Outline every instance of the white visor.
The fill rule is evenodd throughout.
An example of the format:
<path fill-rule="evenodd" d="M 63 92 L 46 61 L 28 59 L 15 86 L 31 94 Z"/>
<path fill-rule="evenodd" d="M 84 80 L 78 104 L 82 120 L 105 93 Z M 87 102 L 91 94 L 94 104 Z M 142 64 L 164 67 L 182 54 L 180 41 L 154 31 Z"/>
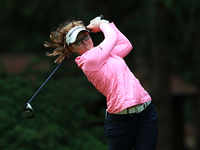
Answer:
<path fill-rule="evenodd" d="M 82 26 L 75 26 L 77 27 L 73 27 L 66 35 L 66 42 L 68 45 L 68 47 L 70 43 L 74 43 L 76 39 L 78 34 L 80 33 L 78 32 L 84 31 L 88 31 L 88 32 L 90 31 L 86 29 Z"/>

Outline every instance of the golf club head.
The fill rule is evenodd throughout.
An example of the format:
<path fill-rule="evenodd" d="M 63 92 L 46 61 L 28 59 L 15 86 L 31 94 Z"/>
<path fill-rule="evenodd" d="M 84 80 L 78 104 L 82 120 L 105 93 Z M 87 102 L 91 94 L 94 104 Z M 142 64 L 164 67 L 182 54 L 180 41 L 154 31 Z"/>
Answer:
<path fill-rule="evenodd" d="M 33 109 L 29 103 L 25 103 L 27 104 L 23 107 L 22 112 L 23 117 L 28 118 L 26 119 L 31 119 L 35 118 L 35 113 Z"/>

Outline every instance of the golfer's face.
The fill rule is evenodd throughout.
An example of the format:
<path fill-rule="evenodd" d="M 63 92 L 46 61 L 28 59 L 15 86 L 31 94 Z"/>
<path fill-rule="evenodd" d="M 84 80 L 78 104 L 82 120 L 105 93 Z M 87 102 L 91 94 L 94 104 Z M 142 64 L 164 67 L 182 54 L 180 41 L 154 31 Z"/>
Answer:
<path fill-rule="evenodd" d="M 81 55 L 92 48 L 93 48 L 93 43 L 88 32 L 80 32 L 77 37 L 75 42 L 71 44 L 72 51 L 77 53 Z"/>

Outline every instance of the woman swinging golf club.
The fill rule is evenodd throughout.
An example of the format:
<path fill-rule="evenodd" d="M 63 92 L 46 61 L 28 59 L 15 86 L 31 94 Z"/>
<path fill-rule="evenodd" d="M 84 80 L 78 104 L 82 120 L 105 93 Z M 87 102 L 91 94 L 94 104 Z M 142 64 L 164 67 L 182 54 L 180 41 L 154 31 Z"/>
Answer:
<path fill-rule="evenodd" d="M 131 50 L 132 46 L 128 39 L 118 30 L 114 23 L 109 23 L 109 21 L 96 17 L 95 19 L 91 20 L 86 29 L 81 21 L 75 21 L 69 22 L 59 27 L 56 31 L 51 33 L 50 38 L 52 42 L 44 44 L 45 47 L 54 47 L 55 49 L 53 53 L 48 53 L 48 56 L 60 56 L 54 61 L 60 63 L 70 51 L 77 53 L 79 55 L 75 60 L 79 68 L 81 68 L 88 79 L 98 90 L 106 96 L 107 102 L 107 107 L 105 119 L 105 133 L 107 140 L 109 150 L 132 150 L 133 146 L 135 150 L 156 150 L 158 127 L 158 116 L 151 101 L 151 98 L 141 85 L 138 80 L 130 70 L 123 59 Z M 89 34 L 89 31 L 96 33 L 97 32 L 102 31 L 105 38 L 98 46 L 93 47 L 93 42 Z"/>

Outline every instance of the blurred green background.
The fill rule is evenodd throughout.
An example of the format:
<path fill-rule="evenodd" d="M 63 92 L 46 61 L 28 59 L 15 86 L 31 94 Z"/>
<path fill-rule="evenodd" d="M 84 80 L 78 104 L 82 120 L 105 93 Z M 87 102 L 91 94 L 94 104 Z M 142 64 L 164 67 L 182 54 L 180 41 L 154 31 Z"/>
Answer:
<path fill-rule="evenodd" d="M 49 33 L 65 20 L 81 19 L 87 26 L 90 20 L 102 14 L 107 19 L 114 22 L 119 29 L 126 35 L 133 45 L 134 49 L 130 53 L 125 60 L 132 71 L 152 97 L 155 106 L 159 117 L 159 129 L 158 150 L 200 150 L 200 97 L 199 99 L 200 75 L 200 0 L 184 0 L 180 1 L 170 0 L 126 0 L 122 1 L 114 0 L 103 0 L 99 1 L 89 0 L 75 0 L 71 1 L 67 0 L 50 0 L 46 1 L 36 0 L 1 0 L 0 29 L 0 38 L 1 43 L 0 62 L 0 149 L 5 150 L 31 150 L 35 149 L 46 150 L 106 150 L 107 146 L 106 139 L 104 135 L 104 114 L 106 107 L 106 100 L 104 96 L 96 90 L 77 66 L 74 60 L 77 56 L 73 53 L 62 65 L 33 100 L 31 104 L 36 113 L 36 118 L 32 120 L 28 120 L 22 117 L 21 112 L 22 108 L 30 99 L 51 73 L 57 65 L 53 63 L 55 58 L 46 57 L 44 53 L 53 51 L 53 49 L 48 49 L 43 47 L 44 41 L 49 41 Z M 95 46 L 103 40 L 103 33 L 91 34 Z"/>

